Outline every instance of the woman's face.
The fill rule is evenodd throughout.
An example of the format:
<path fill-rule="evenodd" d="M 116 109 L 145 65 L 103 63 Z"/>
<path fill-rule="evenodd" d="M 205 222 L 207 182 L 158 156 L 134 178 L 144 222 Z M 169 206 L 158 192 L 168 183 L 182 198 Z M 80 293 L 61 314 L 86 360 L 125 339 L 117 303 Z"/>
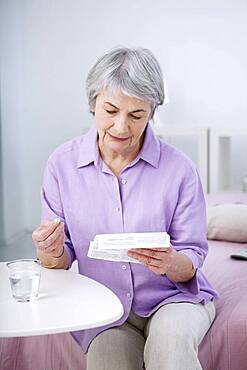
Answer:
<path fill-rule="evenodd" d="M 99 137 L 99 142 L 98 142 L 100 149 L 104 154 L 125 155 L 137 154 L 142 144 L 143 134 L 146 126 L 151 114 L 151 105 L 149 102 L 136 98 L 127 96 L 120 92 L 113 94 L 108 90 L 104 90 L 97 96 L 95 105 L 92 110 L 95 114 L 95 119 Z"/>

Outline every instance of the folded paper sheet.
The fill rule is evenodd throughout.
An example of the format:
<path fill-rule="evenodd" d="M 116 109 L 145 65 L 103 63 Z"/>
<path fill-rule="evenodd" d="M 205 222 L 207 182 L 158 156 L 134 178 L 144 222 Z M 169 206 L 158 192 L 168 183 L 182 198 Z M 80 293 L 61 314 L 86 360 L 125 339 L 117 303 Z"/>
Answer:
<path fill-rule="evenodd" d="M 99 234 L 95 236 L 94 240 L 90 242 L 88 257 L 92 258 L 101 259 L 118 262 L 129 262 L 140 263 L 137 259 L 132 258 L 127 255 L 128 250 L 132 248 L 170 248 L 170 237 L 168 233 L 164 232 L 152 232 L 150 233 L 131 233 L 109 234 Z"/>

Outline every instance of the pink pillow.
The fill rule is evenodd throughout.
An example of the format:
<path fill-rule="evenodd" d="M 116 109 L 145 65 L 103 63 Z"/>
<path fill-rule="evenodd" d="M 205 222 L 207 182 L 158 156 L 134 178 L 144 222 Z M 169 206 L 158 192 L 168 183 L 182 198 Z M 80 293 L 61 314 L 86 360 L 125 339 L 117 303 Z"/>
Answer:
<path fill-rule="evenodd" d="M 227 191 L 223 192 L 224 191 L 214 194 L 206 194 L 205 197 L 207 205 L 210 206 L 227 203 L 240 203 L 247 204 L 247 192 L 233 192 Z"/>
<path fill-rule="evenodd" d="M 235 203 L 226 203 L 213 206 L 207 208 L 207 239 L 223 240 L 231 242 L 247 243 L 247 204 Z"/>

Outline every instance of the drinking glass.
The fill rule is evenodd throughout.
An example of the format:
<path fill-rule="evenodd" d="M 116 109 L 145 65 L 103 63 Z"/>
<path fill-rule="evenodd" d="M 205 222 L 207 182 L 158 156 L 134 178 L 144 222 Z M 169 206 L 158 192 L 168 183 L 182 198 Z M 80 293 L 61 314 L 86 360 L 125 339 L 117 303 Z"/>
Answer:
<path fill-rule="evenodd" d="M 9 278 L 11 287 L 12 295 L 15 300 L 19 302 L 28 302 L 37 300 L 39 292 L 39 288 L 41 271 L 41 265 L 39 260 L 35 259 L 21 259 L 13 261 L 7 263 Z"/>

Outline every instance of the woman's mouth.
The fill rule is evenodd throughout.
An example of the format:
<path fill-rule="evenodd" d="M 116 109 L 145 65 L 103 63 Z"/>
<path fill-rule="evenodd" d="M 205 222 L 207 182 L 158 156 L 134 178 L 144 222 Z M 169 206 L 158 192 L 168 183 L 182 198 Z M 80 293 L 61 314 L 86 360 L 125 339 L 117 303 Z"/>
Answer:
<path fill-rule="evenodd" d="M 111 138 L 117 141 L 123 142 L 128 140 L 130 138 L 128 137 L 123 138 L 121 137 L 117 137 L 109 133 L 108 133 Z"/>

